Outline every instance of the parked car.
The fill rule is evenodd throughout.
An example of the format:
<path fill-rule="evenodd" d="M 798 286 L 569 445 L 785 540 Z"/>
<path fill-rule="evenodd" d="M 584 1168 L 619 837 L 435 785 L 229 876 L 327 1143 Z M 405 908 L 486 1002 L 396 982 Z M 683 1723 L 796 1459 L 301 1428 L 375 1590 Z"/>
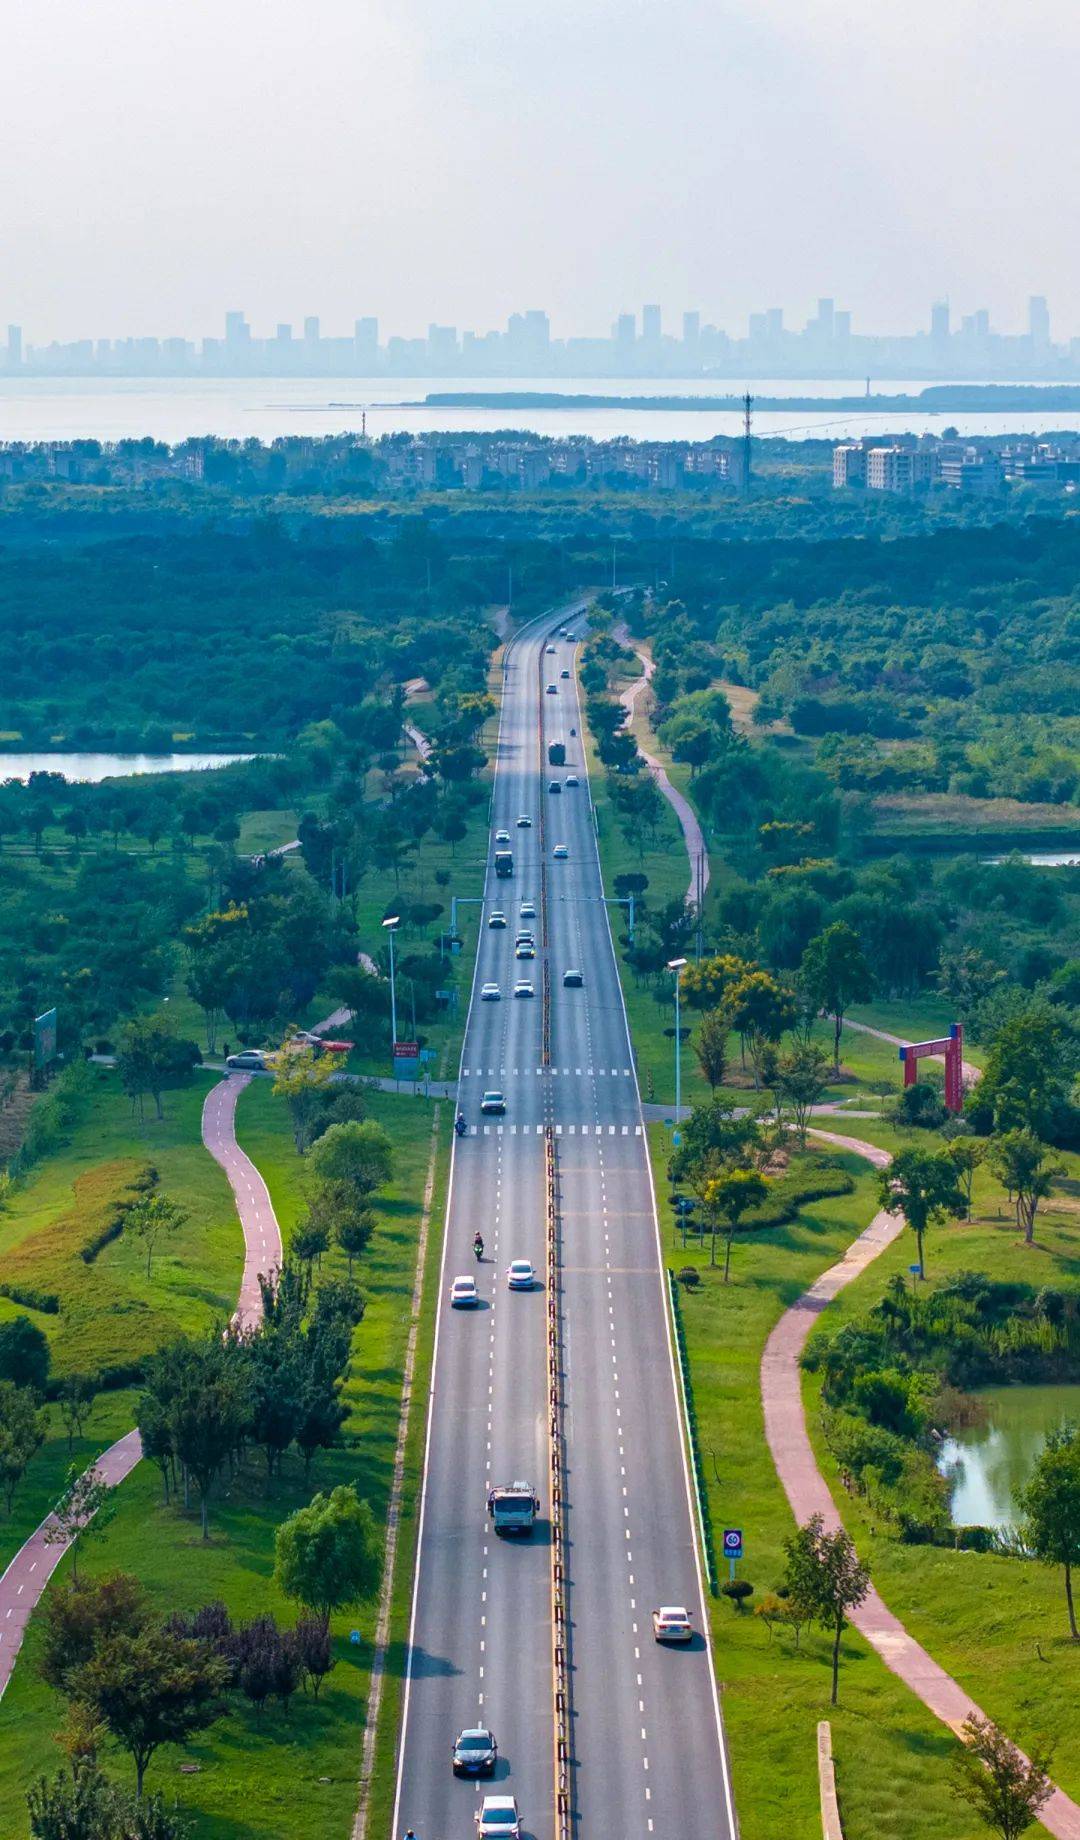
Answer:
<path fill-rule="evenodd" d="M 266 1061 L 264 1053 L 258 1050 L 246 1050 L 228 1056 L 225 1063 L 226 1071 L 266 1071 Z"/>

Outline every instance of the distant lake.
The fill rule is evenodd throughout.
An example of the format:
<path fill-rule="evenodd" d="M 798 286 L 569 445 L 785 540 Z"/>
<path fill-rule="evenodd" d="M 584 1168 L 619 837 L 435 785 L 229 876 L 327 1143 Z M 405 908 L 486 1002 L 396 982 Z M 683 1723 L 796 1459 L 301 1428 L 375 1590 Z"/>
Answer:
<path fill-rule="evenodd" d="M 647 440 L 703 442 L 715 435 L 741 434 L 740 412 L 599 408 L 519 409 L 406 406 L 429 392 L 450 390 L 567 391 L 577 394 L 686 395 L 740 393 L 747 387 L 745 378 L 614 378 L 382 377 L 372 378 L 134 378 L 0 377 L 0 415 L 4 440 L 57 441 L 151 436 L 171 444 L 204 434 L 233 439 L 328 435 L 366 428 L 371 436 L 395 432 L 529 430 L 556 438 L 578 433 L 603 440 L 624 436 Z M 755 433 L 850 438 L 884 431 L 936 432 L 955 424 L 967 435 L 1015 433 L 1051 428 L 1080 430 L 1080 413 L 1025 411 L 1021 413 L 924 414 L 757 412 L 754 418 Z M 756 378 L 749 386 L 756 395 L 849 396 L 859 388 L 851 379 L 806 380 Z M 877 393 L 918 392 L 926 383 L 873 378 Z"/>
<path fill-rule="evenodd" d="M 1080 850 L 1075 849 L 1070 852 L 1034 852 L 1018 851 L 1013 853 L 1035 866 L 1080 866 Z M 984 860 L 991 866 L 1000 864 L 1008 859 L 1002 855 Z"/>
<path fill-rule="evenodd" d="M 987 1388 L 976 1395 L 987 1409 L 987 1423 L 962 1431 L 946 1439 L 939 1456 L 938 1469 L 952 1479 L 951 1512 L 955 1525 L 1015 1526 L 1019 1518 L 1016 1503 L 1018 1492 L 1028 1482 L 1048 1433 L 1064 1421 L 1080 1423 L 1080 1385 Z"/>
<path fill-rule="evenodd" d="M 61 773 L 69 782 L 98 783 L 109 778 L 158 773 L 203 771 L 257 758 L 252 754 L 177 753 L 162 755 L 83 752 L 62 753 L 38 752 L 8 753 L 0 750 L 0 784 L 10 778 L 26 781 L 33 772 Z"/>

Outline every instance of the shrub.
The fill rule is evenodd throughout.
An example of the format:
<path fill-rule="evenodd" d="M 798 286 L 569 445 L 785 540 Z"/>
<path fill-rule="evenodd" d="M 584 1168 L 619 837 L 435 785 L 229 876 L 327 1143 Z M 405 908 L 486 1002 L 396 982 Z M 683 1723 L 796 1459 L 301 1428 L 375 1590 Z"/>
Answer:
<path fill-rule="evenodd" d="M 754 1587 L 750 1581 L 743 1579 L 738 1579 L 721 1585 L 721 1593 L 731 1601 L 736 1611 L 741 1612 L 744 1604 L 753 1593 Z"/>

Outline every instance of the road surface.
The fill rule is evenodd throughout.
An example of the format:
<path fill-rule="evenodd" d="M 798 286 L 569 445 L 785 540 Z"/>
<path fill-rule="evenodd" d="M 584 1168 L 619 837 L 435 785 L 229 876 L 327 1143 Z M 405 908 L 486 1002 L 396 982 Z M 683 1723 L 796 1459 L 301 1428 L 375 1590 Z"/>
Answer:
<path fill-rule="evenodd" d="M 570 644 L 547 655 L 543 627 L 519 636 L 508 653 L 493 800 L 493 828 L 510 831 L 514 878 L 486 880 L 485 907 L 506 913 L 507 930 L 482 928 L 458 1088 L 470 1133 L 454 1146 L 395 1823 L 398 1835 L 411 1825 L 420 1840 L 450 1840 L 469 1834 L 480 1789 L 452 1777 L 449 1749 L 460 1727 L 488 1723 L 500 1744 L 496 1790 L 516 1795 L 528 1835 L 551 1840 L 555 1830 L 543 1293 L 509 1294 L 503 1274 L 511 1257 L 544 1267 L 544 1126 L 554 1132 L 560 1177 L 575 1802 L 579 1833 L 606 1840 L 697 1834 L 729 1840 L 734 1828 L 711 1655 L 700 1636 L 691 1650 L 661 1650 L 652 1641 L 650 1610 L 661 1602 L 687 1604 L 700 1630 L 704 1619 L 641 1109 L 601 885 L 580 729 Z M 503 1542 L 492 1536 L 484 1507 L 488 1486 L 521 1478 L 533 1483 L 543 1499 L 540 1527 L 529 1541 Z M 476 1271 L 484 1301 L 477 1312 L 451 1312 L 444 1301 L 451 1278 Z M 516 962 L 514 941 L 522 899 L 537 903 L 537 960 Z M 542 976 L 546 961 L 551 986 L 551 1066 L 542 1051 Z M 495 1086 L 507 1095 L 506 1119 L 481 1118 L 480 1096 Z M 548 769 L 541 753 L 542 740 L 566 739 L 567 769 Z M 487 1243 L 483 1266 L 474 1266 L 470 1241 L 478 1227 Z M 581 968 L 584 988 L 563 988 L 564 970 Z M 534 983 L 534 998 L 513 998 L 518 975 Z M 500 985 L 500 1001 L 478 1000 L 487 980 Z M 568 861 L 552 860 L 558 843 L 568 845 Z"/>

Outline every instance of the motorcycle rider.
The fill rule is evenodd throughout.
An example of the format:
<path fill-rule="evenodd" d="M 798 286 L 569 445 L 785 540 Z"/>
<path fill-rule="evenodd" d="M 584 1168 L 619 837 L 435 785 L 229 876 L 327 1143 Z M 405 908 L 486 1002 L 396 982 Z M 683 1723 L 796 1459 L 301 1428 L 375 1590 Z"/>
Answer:
<path fill-rule="evenodd" d="M 473 1241 L 473 1249 L 477 1260 L 482 1260 L 484 1252 L 484 1242 L 482 1236 L 478 1230 Z"/>

